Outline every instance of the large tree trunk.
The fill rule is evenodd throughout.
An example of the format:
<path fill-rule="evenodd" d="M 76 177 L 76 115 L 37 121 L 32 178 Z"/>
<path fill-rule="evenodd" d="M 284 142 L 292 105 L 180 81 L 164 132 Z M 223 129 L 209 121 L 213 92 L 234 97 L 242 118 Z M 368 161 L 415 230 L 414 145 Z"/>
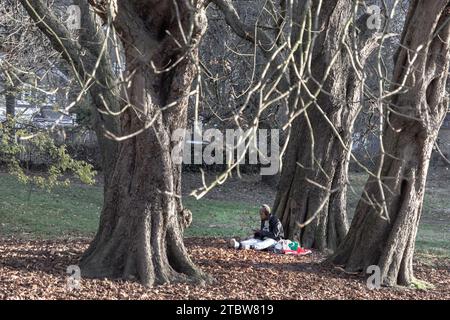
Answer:
<path fill-rule="evenodd" d="M 278 191 L 274 209 L 282 221 L 288 237 L 298 240 L 305 246 L 321 249 L 334 249 L 344 237 L 348 229 L 346 213 L 346 188 L 348 165 L 348 152 L 351 148 L 351 132 L 360 107 L 362 79 L 358 78 L 350 66 L 348 54 L 341 46 L 342 36 L 347 33 L 347 23 L 351 19 L 353 2 L 348 0 L 323 1 L 316 28 L 322 31 L 315 41 L 311 67 L 315 80 L 319 81 L 325 78 L 325 68 L 328 67 L 336 53 L 337 58 L 328 77 L 325 81 L 324 89 L 333 95 L 320 94 L 317 103 L 335 127 L 335 131 L 326 122 L 324 117 L 315 105 L 310 106 L 307 113 L 310 125 L 302 114 L 293 121 L 282 173 L 275 176 L 266 176 L 262 180 L 272 185 L 278 185 Z M 278 49 L 277 45 L 266 45 L 272 43 L 270 36 L 262 30 L 245 25 L 240 19 L 230 0 L 212 0 L 224 14 L 227 22 L 237 35 L 261 47 L 263 53 L 271 63 L 268 74 L 273 80 L 280 80 L 277 86 L 278 92 L 286 92 L 295 85 L 298 79 L 294 71 L 284 73 L 284 57 L 280 54 L 273 56 Z M 311 5 L 310 1 L 296 0 L 288 10 L 285 3 L 281 2 L 284 19 L 294 19 L 291 34 L 291 42 L 296 43 L 304 31 L 301 27 L 303 19 L 309 19 L 306 13 Z M 372 32 L 367 32 L 366 27 L 367 16 L 357 22 L 360 34 L 359 55 L 360 66 L 364 66 L 366 59 L 377 45 Z M 299 102 L 295 95 L 291 96 L 289 108 L 292 116 L 312 100 L 302 87 L 300 91 L 303 102 Z M 294 56 L 297 66 L 301 66 L 302 48 L 298 48 Z M 316 0 L 312 5 L 312 14 L 315 18 L 320 3 Z M 306 85 L 312 93 L 317 87 L 312 79 Z M 303 228 L 299 225 L 309 221 L 308 225 Z"/>
<path fill-rule="evenodd" d="M 405 79 L 405 87 L 390 100 L 393 111 L 389 113 L 383 136 L 385 150 L 378 163 L 381 168 L 381 181 L 371 177 L 366 184 L 364 194 L 359 203 L 347 237 L 331 259 L 336 265 L 342 265 L 347 271 L 361 271 L 372 265 L 380 266 L 381 273 L 381 283 L 385 285 L 409 285 L 413 280 L 413 270 L 412 265 L 415 242 L 424 196 L 426 179 L 432 148 L 447 110 L 447 100 L 444 96 L 449 64 L 449 40 L 450 26 L 448 22 L 448 1 L 436 0 L 422 1 L 416 0 L 411 2 L 401 41 L 402 45 L 397 53 L 393 83 L 400 84 Z M 419 52 L 416 60 L 411 59 L 414 52 Z M 407 65 L 413 60 L 412 66 Z M 383 185 L 381 190 L 379 182 Z"/>
<path fill-rule="evenodd" d="M 122 134 L 132 136 L 121 143 L 110 186 L 105 193 L 105 202 L 97 235 L 83 256 L 80 265 L 83 276 L 134 279 L 147 286 L 176 281 L 203 281 L 206 277 L 190 260 L 183 243 L 184 222 L 189 218 L 189 212 L 183 208 L 181 201 L 181 165 L 175 164 L 171 158 L 172 143 L 171 136 L 175 129 L 186 128 L 188 98 L 191 85 L 196 73 L 197 45 L 206 26 L 206 20 L 203 5 L 199 2 L 192 8 L 188 2 L 178 1 L 179 17 L 173 2 L 147 1 L 134 4 L 124 1 L 118 1 L 118 14 L 114 24 L 122 38 L 125 49 L 127 72 L 131 77 L 128 92 L 129 102 L 133 107 L 126 110 L 121 116 Z M 183 43 L 180 31 L 180 25 L 187 37 L 188 43 L 180 48 L 174 40 Z M 169 71 L 157 72 L 150 66 L 150 62 L 154 62 L 158 71 L 171 65 Z M 176 65 L 172 64 L 185 55 L 184 59 Z M 145 130 L 137 135 L 132 135 L 141 129 Z"/>
<path fill-rule="evenodd" d="M 317 136 L 313 152 L 315 159 L 311 165 L 311 154 L 303 149 L 305 144 L 310 146 L 311 140 L 292 135 L 288 147 L 287 153 L 283 161 L 283 169 L 274 208 L 280 218 L 285 229 L 285 237 L 299 241 L 305 247 L 316 248 L 320 250 L 329 249 L 333 250 L 343 238 L 348 230 L 345 206 L 346 202 L 346 183 L 348 162 L 340 142 L 333 134 L 327 131 L 328 135 L 324 132 L 322 136 Z M 295 123 L 293 130 L 297 130 Z M 319 165 L 322 170 L 316 169 Z M 312 182 L 319 184 L 315 186 Z"/>
<path fill-rule="evenodd" d="M 350 63 L 349 53 L 341 46 L 342 37 L 349 32 L 347 25 L 352 15 L 352 1 L 341 0 L 322 2 L 317 29 L 322 31 L 315 40 L 311 64 L 312 75 L 315 81 L 310 79 L 306 86 L 312 94 L 318 89 L 316 81 L 324 81 L 323 88 L 328 93 L 320 93 L 314 103 L 304 87 L 300 89 L 300 101 L 294 97 L 292 99 L 291 114 L 297 113 L 310 103 L 306 111 L 297 116 L 292 123 L 291 133 L 283 163 L 282 173 L 274 206 L 275 211 L 282 221 L 287 237 L 297 240 L 305 247 L 334 250 L 344 237 L 348 229 L 346 210 L 346 187 L 348 179 L 349 152 L 351 148 L 351 139 L 354 123 L 361 107 L 362 91 L 362 79 L 357 76 Z M 359 58 L 362 66 L 376 45 L 376 41 L 367 33 L 361 34 Z M 317 2 L 312 7 L 313 13 L 317 12 Z M 330 72 L 326 78 L 326 69 L 332 65 Z M 294 29 L 294 35 L 301 31 Z M 329 119 L 332 124 L 328 123 L 324 115 Z M 300 15 L 300 5 L 298 9 Z"/>
<path fill-rule="evenodd" d="M 98 66 L 94 80 L 89 87 L 105 171 L 104 205 L 97 234 L 80 261 L 83 276 L 136 279 L 145 285 L 191 279 L 197 281 L 207 278 L 194 265 L 188 256 L 182 238 L 184 226 L 191 220 L 190 212 L 183 208 L 181 201 L 181 166 L 173 163 L 169 153 L 173 147 L 170 140 L 173 130 L 186 127 L 186 111 L 190 87 L 195 75 L 195 65 L 198 43 L 206 26 L 203 1 L 196 1 L 194 5 L 187 1 L 117 1 L 112 5 L 103 1 L 89 1 L 105 20 L 112 18 L 115 29 L 121 37 L 126 53 L 126 65 L 130 79 L 126 102 L 121 93 L 111 66 L 111 59 L 106 51 L 100 56 L 104 37 L 87 5 L 87 0 L 76 0 L 82 11 L 82 31 L 79 41 L 73 41 L 69 32 L 42 2 L 21 0 L 23 5 L 42 31 L 49 37 L 55 50 L 60 51 L 82 83 L 89 81 L 91 73 Z M 106 108 L 117 113 L 127 102 L 131 106 L 120 114 L 121 129 L 117 127 L 117 117 L 112 116 Z M 130 136 L 118 146 L 112 137 Z M 133 135 L 140 130 L 144 130 L 139 135 Z M 159 71 L 169 67 L 168 71 Z M 153 70 L 152 63 L 158 71 Z"/>

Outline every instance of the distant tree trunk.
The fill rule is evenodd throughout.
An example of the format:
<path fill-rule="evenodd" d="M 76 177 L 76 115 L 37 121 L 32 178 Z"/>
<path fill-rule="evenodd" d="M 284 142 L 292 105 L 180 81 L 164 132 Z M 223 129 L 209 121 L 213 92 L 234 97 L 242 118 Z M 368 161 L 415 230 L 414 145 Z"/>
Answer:
<path fill-rule="evenodd" d="M 117 77 L 113 70 L 113 65 L 111 56 L 106 52 L 101 53 L 103 44 L 105 40 L 105 36 L 101 30 L 101 26 L 96 21 L 96 15 L 90 7 L 87 0 L 74 0 L 74 4 L 80 6 L 81 16 L 81 28 L 79 31 L 79 42 L 83 49 L 86 49 L 92 54 L 88 55 L 83 55 L 83 60 L 81 65 L 77 65 L 77 71 L 83 78 L 85 82 L 90 75 L 89 71 L 94 70 L 97 63 L 98 57 L 101 57 L 99 66 L 96 75 L 96 80 L 89 90 L 90 100 L 93 105 L 92 111 L 93 119 L 93 126 L 97 139 L 101 157 L 105 188 L 107 188 L 111 177 L 118 154 L 118 142 L 106 135 L 105 130 L 116 135 L 120 135 L 120 126 L 118 116 L 106 113 L 105 103 L 111 111 L 116 113 L 123 108 L 124 103 L 121 99 L 120 85 L 118 84 Z"/>
<path fill-rule="evenodd" d="M 347 25 L 352 15 L 352 1 L 348 0 L 322 2 L 317 29 L 322 31 L 315 40 L 311 66 L 314 79 L 320 82 L 325 78 L 326 70 L 332 63 L 333 57 L 337 55 L 330 73 L 324 82 L 323 89 L 331 94 L 320 93 L 315 103 L 313 102 L 304 113 L 296 117 L 292 123 L 291 133 L 283 163 L 282 171 L 274 207 L 275 211 L 281 220 L 288 238 L 298 240 L 303 246 L 324 250 L 334 250 L 347 233 L 348 227 L 346 208 L 346 187 L 348 179 L 349 151 L 352 141 L 351 137 L 354 124 L 361 107 L 362 91 L 362 80 L 357 77 L 350 61 L 349 54 L 341 45 L 342 37 L 349 32 Z M 362 66 L 376 45 L 376 41 L 366 34 L 361 34 L 359 55 Z M 302 87 L 300 91 L 301 102 L 297 102 L 296 97 L 291 97 L 291 114 L 303 109 L 311 99 Z M 313 79 L 306 84 L 310 92 L 315 92 L 318 88 Z M 299 5 L 293 15 L 298 16 L 303 8 Z M 314 3 L 312 11 L 317 13 L 317 3 Z M 327 122 L 322 112 L 328 117 L 332 125 Z M 300 31 L 293 28 L 294 35 Z"/>
<path fill-rule="evenodd" d="M 348 153 L 344 147 L 351 149 L 351 136 L 353 125 L 360 108 L 362 92 L 361 88 L 362 82 L 351 67 L 348 53 L 341 46 L 342 36 L 348 32 L 347 25 L 352 15 L 353 2 L 349 0 L 323 1 L 316 29 L 321 31 L 315 42 L 311 66 L 314 78 L 320 82 L 324 77 L 325 71 L 337 53 L 337 58 L 328 77 L 325 82 L 324 89 L 333 95 L 320 94 L 317 103 L 334 125 L 337 132 L 333 131 L 315 105 L 310 106 L 307 112 L 314 138 L 314 144 L 311 138 L 311 131 L 305 116 L 301 115 L 292 122 L 291 133 L 283 163 L 281 175 L 263 177 L 262 181 L 273 186 L 278 185 L 278 191 L 274 206 L 274 210 L 281 219 L 288 237 L 298 240 L 305 246 L 321 249 L 334 249 L 344 237 L 348 229 L 346 213 L 346 187 L 348 167 Z M 298 77 L 294 71 L 284 73 L 281 67 L 285 62 L 282 54 L 274 55 L 278 48 L 264 30 L 248 26 L 243 23 L 230 0 L 212 0 L 222 12 L 227 23 L 237 35 L 259 46 L 263 55 L 272 62 L 268 73 L 271 78 L 280 80 L 277 87 L 280 92 L 286 92 L 298 82 Z M 292 8 L 287 9 L 286 1 L 281 2 L 282 16 L 295 19 L 291 32 L 291 42 L 296 43 L 300 37 L 302 21 L 312 4 L 314 17 L 319 5 L 318 1 L 297 0 L 292 2 Z M 372 32 L 368 32 L 366 27 L 367 15 L 357 22 L 360 31 L 359 58 L 362 66 L 377 44 Z M 289 108 L 292 115 L 312 99 L 301 88 L 300 93 L 304 103 L 299 103 L 295 94 L 291 96 Z M 310 91 L 314 92 L 317 86 L 311 79 L 307 84 Z M 301 48 L 294 55 L 297 64 L 300 65 Z M 319 188 L 306 180 L 309 179 L 324 187 Z M 310 224 L 303 228 L 298 225 L 310 220 Z M 315 219 L 311 219 L 316 211 Z"/>
<path fill-rule="evenodd" d="M 416 236 L 422 208 L 426 179 L 432 148 L 447 110 L 448 100 L 444 97 L 450 57 L 449 50 L 450 26 L 448 22 L 449 2 L 440 0 L 415 1 L 411 2 L 402 37 L 401 46 L 397 54 L 392 84 L 399 84 L 405 81 L 405 87 L 392 98 L 390 105 L 395 112 L 390 112 L 384 131 L 384 160 L 380 157 L 378 164 L 381 168 L 384 202 L 378 180 L 370 177 L 365 187 L 364 193 L 358 205 L 348 234 L 342 244 L 331 259 L 335 264 L 343 266 L 347 271 L 362 271 L 372 264 L 380 267 L 382 284 L 390 286 L 395 285 L 409 285 L 413 280 L 413 270 L 412 263 Z M 411 58 L 418 51 L 417 60 Z"/>
<path fill-rule="evenodd" d="M 16 97 L 14 93 L 10 91 L 7 91 L 7 93 L 5 95 L 6 113 L 7 117 L 13 118 L 15 117 L 16 105 Z"/>
<path fill-rule="evenodd" d="M 127 74 L 131 76 L 128 94 L 132 108 L 128 108 L 121 116 L 122 135 L 132 135 L 147 126 L 143 132 L 120 142 L 119 153 L 110 185 L 105 194 L 105 202 L 97 235 L 83 256 L 80 265 L 83 277 L 135 279 L 147 286 L 169 282 L 186 281 L 202 281 L 206 278 L 190 259 L 183 243 L 184 222 L 191 217 L 189 211 L 183 208 L 181 200 L 181 164 L 175 164 L 171 158 L 172 143 L 171 138 L 173 130 L 187 127 L 187 110 L 190 88 L 196 74 L 197 46 L 206 27 L 206 18 L 203 6 L 199 0 L 194 8 L 187 2 L 177 1 L 178 8 L 171 2 L 141 1 L 134 5 L 122 0 L 118 4 L 118 14 L 114 22 L 125 48 Z M 149 63 L 154 62 L 158 71 L 167 68 L 184 56 L 183 60 L 166 71 L 156 73 Z M 177 43 L 183 43 L 181 27 L 189 42 L 180 48 Z"/>

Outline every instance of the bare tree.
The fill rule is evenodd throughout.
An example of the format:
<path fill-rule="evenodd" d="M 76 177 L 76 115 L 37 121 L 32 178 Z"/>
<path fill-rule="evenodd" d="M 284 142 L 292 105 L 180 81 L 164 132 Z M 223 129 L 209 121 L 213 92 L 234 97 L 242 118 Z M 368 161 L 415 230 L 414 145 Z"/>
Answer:
<path fill-rule="evenodd" d="M 377 175 L 369 178 L 358 206 L 348 234 L 343 242 L 331 259 L 335 264 L 343 267 L 348 271 L 361 271 L 372 265 L 380 266 L 382 285 L 407 285 L 414 281 L 412 264 L 416 236 L 423 203 L 427 173 L 432 150 L 440 127 L 447 111 L 448 101 L 444 94 L 448 73 L 450 54 L 449 2 L 437 0 L 424 1 L 416 0 L 411 2 L 401 41 L 401 45 L 396 55 L 392 90 L 378 100 L 385 112 L 380 115 L 384 125 Z"/>
<path fill-rule="evenodd" d="M 16 114 L 16 103 L 21 92 L 25 85 L 34 86 L 38 81 L 37 72 L 45 73 L 50 68 L 51 52 L 44 46 L 45 40 L 40 34 L 38 30 L 34 28 L 26 14 L 14 0 L 6 0 L 0 4 L 0 94 L 5 96 L 6 113 L 10 118 L 14 118 Z"/>
<path fill-rule="evenodd" d="M 190 212 L 183 208 L 181 200 L 181 165 L 175 164 L 171 158 L 172 143 L 171 138 L 173 130 L 186 127 L 186 112 L 191 85 L 197 70 L 198 43 L 206 27 L 203 1 L 163 1 L 92 1 L 89 6 L 84 0 L 78 3 L 88 20 L 78 42 L 73 40 L 69 32 L 41 1 L 21 0 L 24 6 L 44 33 L 50 38 L 54 47 L 64 55 L 84 83 L 90 81 L 89 92 L 93 100 L 98 120 L 98 137 L 105 137 L 105 132 L 111 142 L 119 142 L 117 152 L 110 148 L 104 148 L 111 157 L 105 167 L 110 169 L 109 181 L 105 185 L 104 206 L 97 235 L 81 259 L 80 265 L 84 276 L 135 279 L 146 285 L 191 279 L 202 282 L 206 277 L 191 261 L 184 246 L 182 237 L 186 219 L 190 219 Z M 97 14 L 102 17 L 106 28 L 111 28 L 111 34 L 119 35 L 124 53 L 126 70 L 124 76 L 127 82 L 120 86 L 112 71 L 111 59 L 102 47 L 106 40 L 89 8 L 94 8 Z M 118 115 L 120 119 L 120 131 L 113 125 L 108 126 Z"/>
<path fill-rule="evenodd" d="M 275 38 L 260 28 L 244 25 L 230 0 L 212 0 L 222 11 L 227 22 L 238 35 L 259 47 L 269 62 L 271 70 L 268 74 L 277 87 L 276 92 L 270 85 L 266 92 L 271 90 L 281 95 L 288 93 L 289 116 L 284 126 L 290 132 L 283 164 L 274 210 L 280 218 L 285 228 L 287 237 L 298 240 L 306 247 L 334 250 L 344 237 L 348 229 L 346 209 L 346 190 L 348 182 L 348 165 L 351 153 L 353 126 L 361 108 L 365 81 L 364 69 L 366 61 L 373 50 L 378 46 L 377 37 L 366 26 L 367 15 L 363 14 L 358 20 L 355 14 L 358 10 L 358 4 L 352 0 L 333 1 L 281 1 L 277 15 L 278 31 Z M 277 54 L 280 49 L 283 54 Z"/>
<path fill-rule="evenodd" d="M 324 2 L 317 16 L 317 30 L 323 30 L 312 43 L 311 72 L 310 79 L 304 81 L 300 90 L 300 99 L 295 98 L 297 105 L 292 112 L 304 112 L 292 121 L 291 135 L 283 162 L 283 171 L 274 208 L 286 227 L 288 237 L 299 240 L 305 247 L 334 250 L 346 234 L 348 229 L 346 209 L 346 198 L 348 178 L 348 166 L 351 151 L 353 128 L 357 116 L 362 106 L 364 79 L 363 69 L 366 60 L 376 46 L 373 36 L 373 31 L 367 29 L 365 24 L 367 17 L 363 14 L 358 24 L 354 22 L 353 27 L 358 33 L 356 44 L 346 37 L 353 34 L 348 22 L 352 19 L 352 1 L 338 1 L 334 2 Z M 318 2 L 312 8 L 312 12 L 318 12 Z M 310 94 L 319 90 L 323 91 L 315 97 Z M 352 66 L 352 59 L 357 60 L 359 64 Z M 353 49 L 345 50 L 343 43 Z M 313 105 L 306 109 L 309 103 Z"/>
<path fill-rule="evenodd" d="M 112 172 L 117 155 L 117 145 L 114 140 L 105 138 L 105 130 L 115 134 L 119 134 L 119 124 L 116 116 L 112 116 L 109 112 L 118 112 L 123 102 L 120 98 L 119 89 L 117 85 L 117 78 L 113 72 L 110 59 L 107 52 L 100 54 L 105 40 L 104 35 L 95 19 L 94 13 L 90 11 L 89 6 L 85 0 L 77 2 L 81 10 L 81 22 L 82 30 L 78 41 L 74 40 L 73 35 L 50 9 L 40 1 L 32 2 L 24 0 L 22 4 L 42 32 L 47 36 L 55 50 L 61 53 L 76 76 L 77 81 L 84 92 L 89 88 L 89 93 L 92 98 L 94 107 L 93 111 L 95 122 L 95 128 L 102 158 L 102 165 L 104 169 L 105 187 L 107 186 Z"/>

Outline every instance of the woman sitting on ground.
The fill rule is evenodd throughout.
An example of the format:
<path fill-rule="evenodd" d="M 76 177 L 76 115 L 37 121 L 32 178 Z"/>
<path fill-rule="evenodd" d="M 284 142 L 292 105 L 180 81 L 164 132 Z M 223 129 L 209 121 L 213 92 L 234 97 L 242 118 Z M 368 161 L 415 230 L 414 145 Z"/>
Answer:
<path fill-rule="evenodd" d="M 262 250 L 267 249 L 275 245 L 279 240 L 284 238 L 284 231 L 282 225 L 280 221 L 276 216 L 272 214 L 269 205 L 263 204 L 260 208 L 259 212 L 261 220 L 261 226 L 260 230 L 254 230 L 254 236 L 244 241 L 240 242 L 235 239 L 230 239 L 229 244 L 229 248 L 240 249 L 249 249 Z"/>

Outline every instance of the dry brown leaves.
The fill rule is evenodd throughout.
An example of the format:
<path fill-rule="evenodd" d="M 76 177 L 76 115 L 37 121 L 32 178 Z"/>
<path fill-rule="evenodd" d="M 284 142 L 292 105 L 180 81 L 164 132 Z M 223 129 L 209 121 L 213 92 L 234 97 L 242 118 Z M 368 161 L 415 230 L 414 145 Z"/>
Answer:
<path fill-rule="evenodd" d="M 0 299 L 450 299 L 450 261 L 445 259 L 436 260 L 432 267 L 416 261 L 415 268 L 415 277 L 433 284 L 436 288 L 426 291 L 420 290 L 384 288 L 377 290 L 368 290 L 363 275 L 349 275 L 321 264 L 323 257 L 319 254 L 301 257 L 277 255 L 265 252 L 245 251 L 237 251 L 226 248 L 225 239 L 192 239 L 185 240 L 194 261 L 206 272 L 214 276 L 216 280 L 214 284 L 202 286 L 186 284 L 168 284 L 148 289 L 136 283 L 121 281 L 82 279 L 80 290 L 69 291 L 66 285 L 67 279 L 66 268 L 70 265 L 76 265 L 81 254 L 87 247 L 89 240 L 83 239 L 30 241 L 10 239 L 0 240 Z"/>

